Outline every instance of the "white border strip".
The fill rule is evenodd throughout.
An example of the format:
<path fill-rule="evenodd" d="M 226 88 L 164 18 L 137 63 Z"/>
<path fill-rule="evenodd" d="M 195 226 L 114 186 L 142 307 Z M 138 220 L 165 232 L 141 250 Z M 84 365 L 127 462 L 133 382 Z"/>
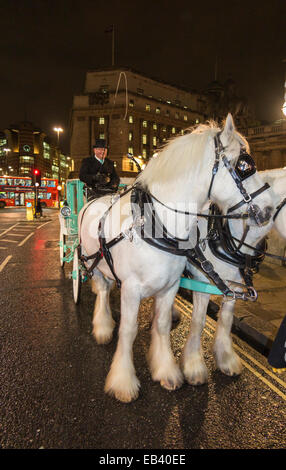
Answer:
<path fill-rule="evenodd" d="M 51 221 L 51 220 L 47 222 L 46 222 L 43 224 L 37 227 L 37 230 L 44 226 L 45 225 L 53 221 Z"/>

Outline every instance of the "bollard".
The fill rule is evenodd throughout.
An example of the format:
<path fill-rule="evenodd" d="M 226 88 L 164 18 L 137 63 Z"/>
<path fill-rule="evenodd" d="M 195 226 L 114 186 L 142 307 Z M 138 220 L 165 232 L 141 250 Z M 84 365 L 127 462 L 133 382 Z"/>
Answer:
<path fill-rule="evenodd" d="M 31 202 L 27 202 L 26 205 L 26 218 L 28 221 L 32 221 L 33 219 L 33 207 Z"/>

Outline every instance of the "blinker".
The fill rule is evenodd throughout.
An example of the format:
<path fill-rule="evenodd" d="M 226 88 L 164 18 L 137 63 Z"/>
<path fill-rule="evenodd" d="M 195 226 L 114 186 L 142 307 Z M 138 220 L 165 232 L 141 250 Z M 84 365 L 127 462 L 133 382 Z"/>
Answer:
<path fill-rule="evenodd" d="M 241 181 L 243 181 L 254 174 L 255 174 L 256 170 L 256 166 L 254 161 L 252 157 L 247 153 L 243 151 L 239 156 L 239 157 L 236 164 L 235 170 L 239 177 Z"/>

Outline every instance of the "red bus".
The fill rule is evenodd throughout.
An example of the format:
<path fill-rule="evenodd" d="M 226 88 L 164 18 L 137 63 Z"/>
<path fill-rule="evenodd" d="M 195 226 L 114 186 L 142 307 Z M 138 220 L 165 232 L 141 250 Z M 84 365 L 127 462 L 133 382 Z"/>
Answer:
<path fill-rule="evenodd" d="M 32 184 L 32 178 L 28 177 L 0 176 L 0 208 L 15 206 L 25 206 L 27 202 L 32 202 L 35 198 L 35 188 Z M 58 193 L 58 180 L 50 178 L 41 178 L 41 186 L 37 188 L 38 198 L 40 199 L 42 207 L 58 207 L 58 202 L 59 198 Z"/>

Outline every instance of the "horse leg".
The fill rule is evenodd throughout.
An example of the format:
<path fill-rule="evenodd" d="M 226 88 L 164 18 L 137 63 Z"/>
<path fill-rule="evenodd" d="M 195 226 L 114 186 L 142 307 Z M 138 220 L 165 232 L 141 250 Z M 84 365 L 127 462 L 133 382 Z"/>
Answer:
<path fill-rule="evenodd" d="M 235 305 L 235 301 L 229 301 L 223 303 L 220 310 L 216 331 L 213 350 L 218 368 L 225 374 L 230 376 L 239 375 L 242 370 L 242 365 L 239 356 L 234 352 L 232 343 L 231 334 L 231 330 L 233 319 L 233 313 Z"/>
<path fill-rule="evenodd" d="M 154 381 L 160 381 L 161 386 L 169 390 L 174 390 L 182 385 L 183 377 L 179 366 L 176 362 L 171 349 L 170 338 L 170 333 L 174 298 L 177 292 L 179 284 L 177 282 L 174 286 L 166 292 L 157 294 L 155 300 L 155 315 L 152 326 L 152 335 L 150 348 L 148 356 L 151 373 Z"/>
<path fill-rule="evenodd" d="M 200 385 L 206 383 L 208 380 L 208 372 L 204 360 L 201 345 L 201 335 L 205 324 L 207 307 L 209 302 L 209 295 L 198 293 L 200 292 L 193 292 L 193 308 L 191 320 L 190 332 L 185 345 L 182 356 L 181 363 L 184 375 L 189 384 L 196 385 Z"/>
<path fill-rule="evenodd" d="M 115 398 L 122 402 L 129 402 L 137 398 L 140 384 L 136 374 L 133 362 L 133 353 L 132 348 L 137 332 L 137 319 L 140 302 L 140 297 L 135 286 L 128 286 L 123 283 L 121 289 L 121 318 L 119 332 L 119 337 L 116 351 L 114 355 L 111 367 L 106 380 L 105 388 L 105 392 L 115 396 Z"/>
<path fill-rule="evenodd" d="M 109 298 L 110 292 L 113 282 L 105 278 L 101 272 L 95 269 L 93 276 L 92 283 L 92 288 L 93 292 L 97 294 L 94 310 L 93 319 L 93 334 L 98 344 L 106 344 L 110 342 L 112 338 L 112 335 L 115 324 L 114 320 L 113 320 L 109 302 Z"/>

